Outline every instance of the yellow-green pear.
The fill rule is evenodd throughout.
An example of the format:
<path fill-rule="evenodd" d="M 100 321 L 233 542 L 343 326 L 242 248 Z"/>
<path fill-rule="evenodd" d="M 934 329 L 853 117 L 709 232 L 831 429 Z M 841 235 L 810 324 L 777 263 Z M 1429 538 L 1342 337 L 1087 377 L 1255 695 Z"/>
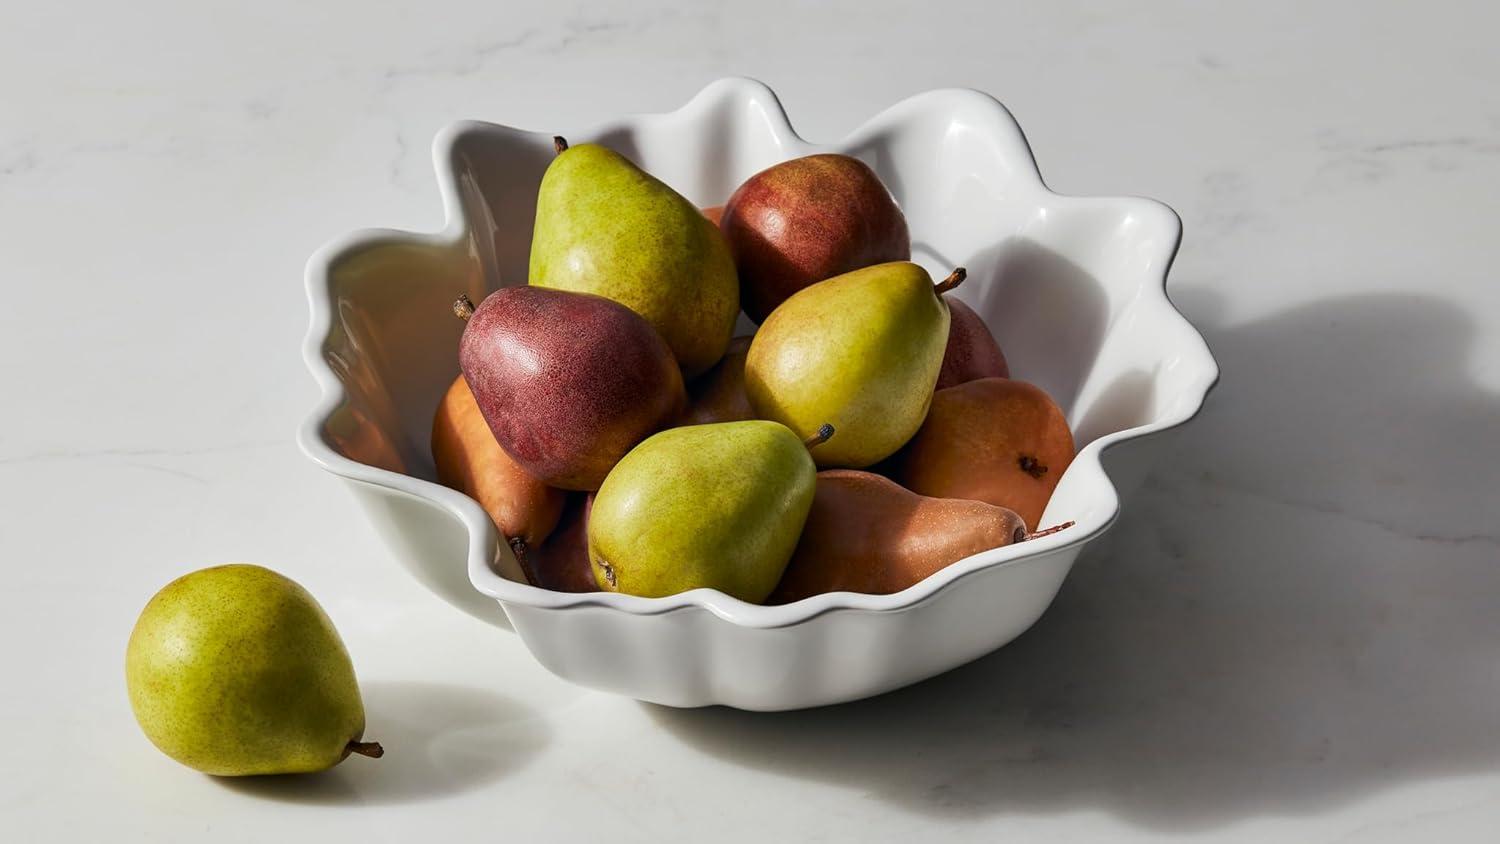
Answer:
<path fill-rule="evenodd" d="M 600 589 L 647 597 L 662 597 L 700 587 L 713 588 L 754 604 L 764 601 L 778 583 L 795 547 L 812 504 L 817 472 L 807 448 L 834 434 L 826 425 L 806 444 L 780 423 L 754 420 L 679 427 L 660 432 L 642 442 L 615 465 L 594 498 L 587 529 L 590 560 Z"/>
<path fill-rule="evenodd" d="M 531 285 L 601 295 L 626 305 L 649 321 L 667 342 L 684 374 L 690 377 L 708 369 L 725 353 L 739 310 L 739 287 L 734 262 L 722 233 L 696 206 L 619 154 L 595 143 L 569 147 L 558 137 L 558 155 L 548 167 L 539 190 L 529 268 Z"/>
<path fill-rule="evenodd" d="M 813 284 L 793 294 L 772 312 L 755 335 L 746 360 L 745 388 L 758 416 L 783 423 L 799 436 L 809 436 L 824 422 L 831 422 L 839 435 L 811 450 L 818 467 L 868 467 L 897 451 L 917 430 L 925 417 L 942 364 L 950 326 L 950 311 L 940 295 L 960 283 L 965 275 L 961 268 L 936 286 L 925 269 L 911 262 L 890 262 L 860 269 Z"/>
<path fill-rule="evenodd" d="M 328 616 L 307 591 L 287 577 L 255 565 L 233 564 L 198 570 L 169 583 L 150 600 L 136 623 L 126 651 L 126 678 L 132 709 L 147 737 L 168 756 L 203 773 L 225 776 L 313 772 L 333 767 L 352 752 L 377 757 L 383 753 L 379 744 L 361 741 L 366 716 L 349 655 Z"/>

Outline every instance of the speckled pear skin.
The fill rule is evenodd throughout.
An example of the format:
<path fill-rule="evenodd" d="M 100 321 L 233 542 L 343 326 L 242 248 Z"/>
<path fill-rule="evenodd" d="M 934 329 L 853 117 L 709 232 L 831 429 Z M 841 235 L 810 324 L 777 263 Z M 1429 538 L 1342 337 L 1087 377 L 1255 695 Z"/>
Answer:
<path fill-rule="evenodd" d="M 529 270 L 532 286 L 602 295 L 626 305 L 647 319 L 662 335 L 688 378 L 708 369 L 723 355 L 739 311 L 739 285 L 732 257 L 721 232 L 700 210 L 667 186 L 610 149 L 594 144 L 581 144 L 562 150 L 546 171 L 539 190 Z"/>
<path fill-rule="evenodd" d="M 910 239 L 906 218 L 879 177 L 861 160 L 842 154 L 816 154 L 778 163 L 748 178 L 726 202 L 720 221 L 740 275 L 742 305 L 749 318 L 760 323 L 789 296 L 812 284 L 865 266 L 910 259 Z"/>
<path fill-rule="evenodd" d="M 772 313 L 754 337 L 746 362 L 745 389 L 760 418 L 781 421 L 800 437 L 809 437 L 826 421 L 833 425 L 838 435 L 811 449 L 819 468 L 862 468 L 878 462 L 900 448 L 923 423 L 941 365 L 949 329 L 949 313 L 926 270 L 910 262 L 893 262 L 857 270 L 813 285 L 794 294 Z"/>
<path fill-rule="evenodd" d="M 673 428 L 649 438 L 618 463 L 597 494 L 588 521 L 589 553 L 600 589 L 647 597 L 661 597 L 701 587 L 714 588 L 752 604 L 765 600 L 779 580 L 795 546 L 813 499 L 816 469 L 803 443 L 780 423 L 755 420 Z"/>
<path fill-rule="evenodd" d="M 881 475 L 855 470 L 828 470 L 818 473 L 814 503 L 793 556 L 769 603 L 780 604 L 827 592 L 842 591 L 870 594 L 890 594 L 906 589 L 947 566 L 975 554 L 1023 540 L 1028 529 L 1020 516 L 1008 509 L 975 501 L 919 496 Z"/>
<path fill-rule="evenodd" d="M 361 739 L 366 717 L 350 658 L 332 622 L 308 592 L 288 578 L 259 566 L 235 564 L 199 570 L 171 582 L 149 601 L 132 632 L 126 653 L 126 677 L 132 709 L 147 737 L 170 758 L 205 773 L 226 776 L 312 772 L 330 768 L 347 756 L 349 743 Z"/>
<path fill-rule="evenodd" d="M 1075 456 L 1075 444 L 1065 416 L 1044 390 L 1023 381 L 1001 378 L 983 378 L 938 391 L 933 398 L 931 409 L 917 434 L 892 462 L 892 477 L 902 485 L 921 495 L 982 501 L 1016 511 L 1035 530 L 1053 491 Z"/>
<path fill-rule="evenodd" d="M 526 286 L 500 289 L 487 297 L 470 316 L 460 342 L 460 366 L 496 442 L 527 472 L 550 486 L 574 490 L 596 490 L 615 463 L 637 444 L 676 417 L 687 402 L 681 374 L 666 343 L 648 322 L 627 307 L 603 296 Z"/>
<path fill-rule="evenodd" d="M 949 307 L 951 317 L 949 334 L 943 361 L 935 389 L 939 390 L 977 379 L 989 377 L 1009 377 L 1008 364 L 998 343 L 980 316 L 969 306 L 962 301 L 950 296 L 943 298 Z"/>

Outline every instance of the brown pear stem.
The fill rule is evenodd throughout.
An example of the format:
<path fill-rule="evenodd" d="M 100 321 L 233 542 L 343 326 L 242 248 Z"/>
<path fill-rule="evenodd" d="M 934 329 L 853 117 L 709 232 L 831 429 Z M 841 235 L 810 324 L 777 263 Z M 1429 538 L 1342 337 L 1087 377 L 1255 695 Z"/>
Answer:
<path fill-rule="evenodd" d="M 806 448 L 811 449 L 827 441 L 835 432 L 834 426 L 828 423 L 823 423 L 812 436 L 804 440 L 803 443 Z"/>
<path fill-rule="evenodd" d="M 559 155 L 568 149 L 569 145 L 566 139 L 561 136 L 553 136 L 553 143 L 555 154 Z"/>
<path fill-rule="evenodd" d="M 961 267 L 957 267 L 942 281 L 935 286 L 935 291 L 937 295 L 941 295 L 950 291 L 957 287 L 964 281 L 967 276 L 967 272 L 965 268 Z"/>
<path fill-rule="evenodd" d="M 511 537 L 506 540 L 513 552 L 529 584 L 535 586 L 539 585 L 528 558 L 528 545 L 522 537 Z"/>
<path fill-rule="evenodd" d="M 383 747 L 377 742 L 350 741 L 346 747 L 347 752 L 360 755 L 371 758 L 381 758 L 384 754 Z"/>
<path fill-rule="evenodd" d="M 453 313 L 458 317 L 466 321 L 472 316 L 475 311 L 475 307 L 473 303 L 466 294 L 461 294 L 452 306 Z"/>
<path fill-rule="evenodd" d="M 1032 540 L 1054 534 L 1071 527 L 1076 524 L 1072 520 L 1041 530 L 1029 533 L 1023 538 L 1026 540 Z"/>

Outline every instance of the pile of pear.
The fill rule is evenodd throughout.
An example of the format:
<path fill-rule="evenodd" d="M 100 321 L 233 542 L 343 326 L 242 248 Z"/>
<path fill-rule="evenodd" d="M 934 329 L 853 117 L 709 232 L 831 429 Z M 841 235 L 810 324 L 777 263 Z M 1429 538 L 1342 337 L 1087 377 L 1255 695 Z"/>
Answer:
<path fill-rule="evenodd" d="M 562 591 L 606 590 L 649 598 L 711 588 L 752 603 L 784 603 L 831 591 L 892 594 L 967 556 L 1033 537 L 1050 496 L 1075 453 L 1064 414 L 1043 390 L 1011 377 L 1001 347 L 977 313 L 949 294 L 966 279 L 962 267 L 938 281 L 912 260 L 908 225 L 896 200 L 871 168 L 850 155 L 820 154 L 785 161 L 753 175 L 719 208 L 701 210 L 663 182 L 607 147 L 556 140 L 556 153 L 539 186 L 527 285 L 497 289 L 477 305 L 463 296 L 453 306 L 463 320 L 457 374 L 434 415 L 432 446 L 437 479 L 474 497 L 492 517 L 533 586 Z M 750 336 L 732 336 L 742 313 L 759 326 Z"/>
<path fill-rule="evenodd" d="M 431 440 L 437 479 L 476 498 L 504 535 L 532 585 L 563 592 L 606 590 L 650 598 L 709 588 L 754 603 L 786 603 L 833 591 L 898 593 L 962 558 L 1066 527 L 1033 530 L 1075 449 L 1065 418 L 1043 390 L 1010 377 L 1004 355 L 980 316 L 948 293 L 966 278 L 961 268 L 937 282 L 911 259 L 908 226 L 895 199 L 870 168 L 851 156 L 818 154 L 777 164 L 745 181 L 722 207 L 701 211 L 673 189 L 607 147 L 556 140 L 557 155 L 540 183 L 528 283 L 452 305 L 464 324 L 458 351 L 460 370 L 436 408 Z M 300 584 L 258 565 L 227 565 L 196 571 L 168 584 L 144 607 L 126 647 L 126 678 L 131 707 L 148 738 L 165 754 L 199 771 L 222 776 L 304 773 L 330 769 L 352 754 L 379 758 L 382 745 L 364 740 L 365 711 L 350 658 L 328 615 Z M 760 328 L 750 336 L 732 336 L 742 312 Z"/>

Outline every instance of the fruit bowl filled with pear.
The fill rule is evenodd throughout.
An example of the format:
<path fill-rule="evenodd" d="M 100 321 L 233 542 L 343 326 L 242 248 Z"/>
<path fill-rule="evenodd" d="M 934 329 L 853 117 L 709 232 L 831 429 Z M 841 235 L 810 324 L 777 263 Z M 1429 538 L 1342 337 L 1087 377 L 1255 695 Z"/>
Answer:
<path fill-rule="evenodd" d="M 402 562 L 439 596 L 515 630 L 541 663 L 566 679 L 662 704 L 774 710 L 835 703 L 894 689 L 965 663 L 1014 639 L 1044 612 L 1081 549 L 1118 514 L 1117 488 L 1150 467 L 1099 458 L 1105 447 L 1187 421 L 1218 375 L 1201 338 L 1165 300 L 1164 279 L 1181 230 L 1174 213 L 1152 200 L 1059 197 L 1043 186 L 1017 125 L 995 101 L 972 91 L 934 91 L 891 107 L 837 145 L 813 146 L 795 135 L 771 92 L 750 80 L 722 80 L 680 110 L 554 134 L 463 122 L 440 134 L 434 149 L 449 225 L 437 235 L 362 231 L 323 248 L 308 265 L 313 324 L 305 352 L 325 396 L 299 436 L 306 453 L 349 481 Z"/>

